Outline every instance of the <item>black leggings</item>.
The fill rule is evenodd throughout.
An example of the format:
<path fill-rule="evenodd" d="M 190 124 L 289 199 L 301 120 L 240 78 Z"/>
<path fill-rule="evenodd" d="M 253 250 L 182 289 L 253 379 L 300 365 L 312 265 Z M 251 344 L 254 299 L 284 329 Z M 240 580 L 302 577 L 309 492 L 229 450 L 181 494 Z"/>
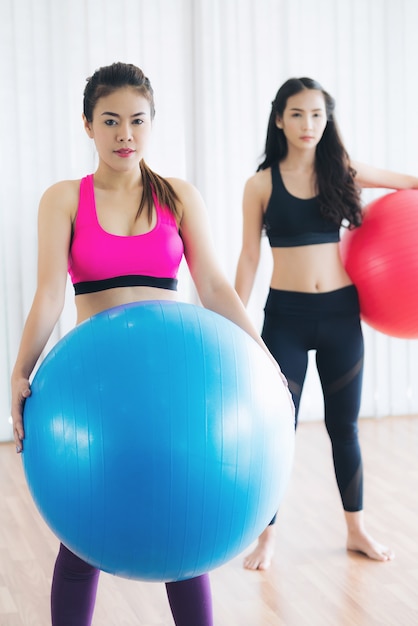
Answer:
<path fill-rule="evenodd" d="M 288 381 L 296 409 L 296 424 L 308 360 L 308 351 L 316 350 L 316 362 L 324 398 L 325 424 L 331 441 L 336 478 L 344 510 L 348 512 L 360 511 L 363 506 L 363 478 L 361 454 L 358 438 L 358 417 L 361 396 L 364 347 L 360 320 L 358 296 L 354 285 L 330 292 L 316 293 L 293 292 L 271 289 L 267 298 L 262 336 L 269 349 L 279 364 Z"/>

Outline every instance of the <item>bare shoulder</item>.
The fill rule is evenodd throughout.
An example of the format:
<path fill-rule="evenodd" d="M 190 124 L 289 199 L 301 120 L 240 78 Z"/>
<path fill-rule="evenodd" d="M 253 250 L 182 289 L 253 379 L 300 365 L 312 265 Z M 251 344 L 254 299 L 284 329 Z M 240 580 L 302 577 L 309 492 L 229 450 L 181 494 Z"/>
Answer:
<path fill-rule="evenodd" d="M 257 172 L 249 178 L 246 182 L 244 190 L 244 202 L 256 203 L 260 207 L 265 210 L 272 192 L 272 182 L 270 169 L 265 169 Z"/>
<path fill-rule="evenodd" d="M 254 174 L 247 180 L 247 184 L 261 189 L 267 187 L 265 186 L 271 187 L 271 175 L 270 168 L 266 169 L 260 170 Z"/>
<path fill-rule="evenodd" d="M 66 180 L 58 182 L 47 188 L 42 197 L 48 200 L 51 199 L 59 198 L 64 201 L 78 199 L 79 195 L 80 183 L 80 179 L 76 180 Z"/>
<path fill-rule="evenodd" d="M 184 199 L 200 196 L 200 194 L 196 187 L 191 183 L 183 179 L 173 177 L 171 178 L 166 178 L 173 188 L 181 201 Z"/>
<path fill-rule="evenodd" d="M 40 209 L 47 212 L 52 211 L 60 211 L 74 218 L 76 214 L 78 206 L 80 185 L 80 179 L 75 180 L 66 180 L 58 182 L 46 189 L 41 198 Z"/>
<path fill-rule="evenodd" d="M 179 200 L 178 205 L 178 209 L 181 221 L 184 216 L 192 211 L 195 214 L 200 211 L 205 210 L 205 205 L 201 194 L 193 184 L 183 179 L 175 178 L 166 178 L 173 188 Z"/>

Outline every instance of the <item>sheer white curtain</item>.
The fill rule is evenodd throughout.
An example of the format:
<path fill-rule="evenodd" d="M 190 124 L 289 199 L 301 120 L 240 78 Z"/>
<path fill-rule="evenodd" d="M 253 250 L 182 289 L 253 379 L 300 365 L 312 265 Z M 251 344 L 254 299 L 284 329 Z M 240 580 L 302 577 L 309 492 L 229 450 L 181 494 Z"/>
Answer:
<path fill-rule="evenodd" d="M 262 151 L 270 105 L 279 85 L 290 76 L 310 76 L 320 81 L 337 99 L 337 115 L 348 150 L 353 158 L 409 173 L 418 173 L 418 121 L 415 110 L 418 94 L 415 63 L 418 56 L 418 6 L 415 0 L 189 0 L 59 0 L 3 0 L 0 27 L 0 109 L 3 126 L 0 165 L 2 180 L 0 195 L 0 440 L 10 439 L 9 408 L 9 378 L 25 318 L 33 296 L 36 279 L 36 213 L 42 191 L 56 180 L 79 177 L 95 169 L 95 153 L 81 126 L 81 104 L 85 78 L 99 66 L 118 60 L 136 63 L 149 75 L 155 90 L 157 113 L 148 163 L 162 174 L 184 177 L 196 184 L 206 200 L 220 262 L 232 282 L 240 246 L 242 190 L 247 177 L 252 174 Z M 362 416 L 418 412 L 418 396 L 414 382 L 418 371 L 418 342 L 392 339 L 365 328 L 367 354 Z M 249 311 L 259 326 L 271 268 L 268 247 L 263 245 L 263 257 Z M 322 417 L 322 401 L 316 374 L 311 366 L 302 404 L 302 420 Z M 69 286 L 66 309 L 50 343 L 55 341 L 74 324 L 74 310 Z M 192 301 L 195 297 L 186 268 L 182 269 L 181 296 Z"/>

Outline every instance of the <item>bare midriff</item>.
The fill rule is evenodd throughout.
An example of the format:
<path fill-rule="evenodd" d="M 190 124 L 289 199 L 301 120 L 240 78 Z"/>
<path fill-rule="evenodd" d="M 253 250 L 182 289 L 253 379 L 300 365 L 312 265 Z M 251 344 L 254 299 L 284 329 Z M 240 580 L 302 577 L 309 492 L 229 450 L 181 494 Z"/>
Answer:
<path fill-rule="evenodd" d="M 177 301 L 177 291 L 150 287 L 134 286 L 136 287 L 120 287 L 87 294 L 82 294 L 75 297 L 75 301 L 77 312 L 77 325 L 90 317 L 110 308 L 136 302 L 156 300 L 166 300 Z"/>
<path fill-rule="evenodd" d="M 341 261 L 338 243 L 334 243 L 320 244 L 283 248 L 272 248 L 273 260 L 273 270 L 270 285 L 273 289 L 311 293 L 319 293 L 333 291 L 352 284 L 350 279 Z"/>

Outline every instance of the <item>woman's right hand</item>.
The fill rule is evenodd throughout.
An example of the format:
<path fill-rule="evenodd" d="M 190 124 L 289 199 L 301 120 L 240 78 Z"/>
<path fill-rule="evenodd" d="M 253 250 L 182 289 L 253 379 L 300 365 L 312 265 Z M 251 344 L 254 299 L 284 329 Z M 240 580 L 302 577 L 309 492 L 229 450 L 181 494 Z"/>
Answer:
<path fill-rule="evenodd" d="M 21 453 L 23 449 L 24 430 L 23 421 L 23 412 L 25 401 L 31 394 L 30 384 L 28 379 L 22 377 L 22 378 L 12 382 L 12 406 L 11 410 L 13 423 L 13 434 L 17 453 Z"/>

